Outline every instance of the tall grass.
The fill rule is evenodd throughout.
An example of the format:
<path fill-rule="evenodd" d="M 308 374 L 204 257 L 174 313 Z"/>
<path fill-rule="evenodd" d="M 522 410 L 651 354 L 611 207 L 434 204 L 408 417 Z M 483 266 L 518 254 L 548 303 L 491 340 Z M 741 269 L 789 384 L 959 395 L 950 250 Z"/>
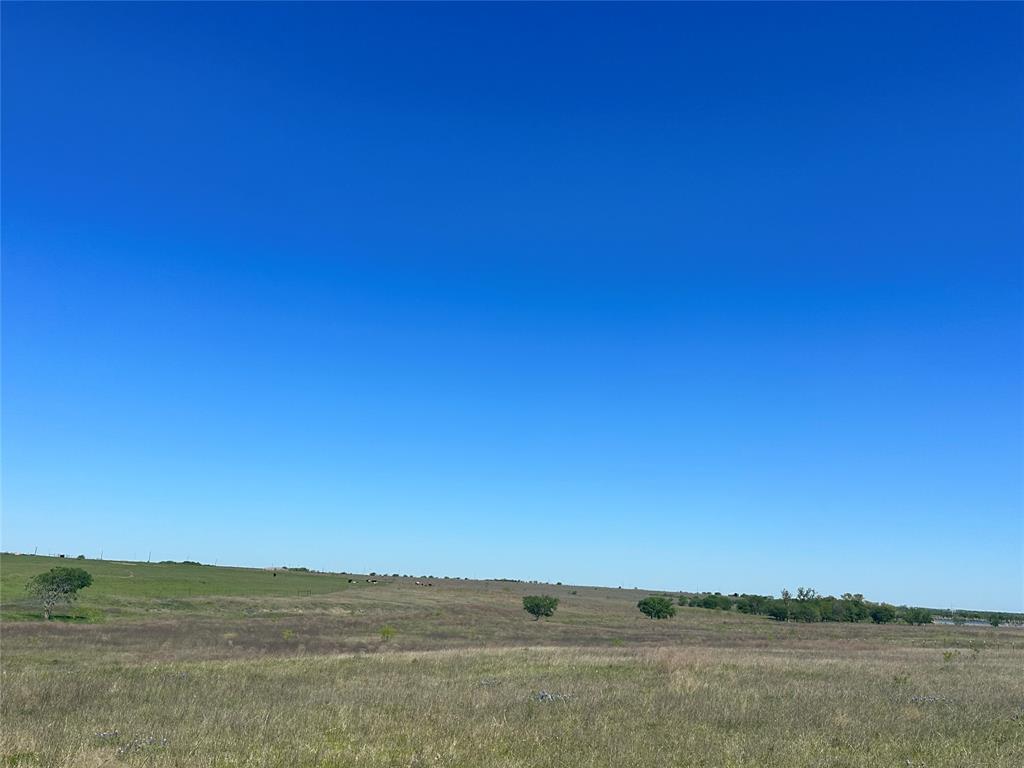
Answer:
<path fill-rule="evenodd" d="M 1024 633 L 1014 629 L 854 624 L 793 625 L 732 613 L 683 607 L 672 620 L 653 622 L 638 613 L 633 590 L 551 587 L 563 600 L 554 618 L 535 622 L 522 610 L 521 599 L 531 585 L 448 581 L 427 590 L 404 579 L 375 586 L 307 596 L 211 595 L 180 600 L 168 608 L 159 583 L 150 596 L 133 596 L 129 613 L 114 611 L 118 593 L 109 581 L 98 624 L 12 620 L 0 623 L 0 765 L 73 766 L 496 766 L 503 767 L 794 766 L 848 768 L 1019 768 L 1024 765 Z M 257 573 L 225 576 L 232 580 L 264 577 Z"/>
<path fill-rule="evenodd" d="M 0 746 L 9 764 L 79 766 L 113 764 L 172 766 L 637 766 L 1024 766 L 1023 684 L 1018 653 L 1001 649 L 952 667 L 934 650 L 908 649 L 880 654 L 693 648 L 620 652 L 542 649 L 470 650 L 143 665 L 22 663 L 5 670 Z M 541 690 L 560 694 L 549 701 L 537 698 Z"/>

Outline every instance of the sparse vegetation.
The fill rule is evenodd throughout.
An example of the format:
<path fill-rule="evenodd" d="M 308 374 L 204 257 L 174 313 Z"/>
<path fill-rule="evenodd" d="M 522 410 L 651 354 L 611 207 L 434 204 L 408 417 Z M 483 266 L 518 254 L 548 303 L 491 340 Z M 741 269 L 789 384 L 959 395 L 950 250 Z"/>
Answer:
<path fill-rule="evenodd" d="M 451 581 L 428 591 L 405 579 L 349 588 L 345 577 L 223 568 L 89 562 L 94 581 L 75 608 L 95 610 L 94 625 L 5 619 L 3 630 L 0 766 L 266 766 L 270 768 L 360 765 L 375 768 L 416 765 L 590 766 L 594 768 L 642 768 L 664 765 L 751 768 L 829 765 L 859 768 L 898 766 L 1015 768 L 1024 763 L 1019 703 L 1024 699 L 1020 631 L 1012 628 L 834 621 L 779 623 L 740 608 L 744 596 L 730 595 L 731 610 L 677 609 L 676 621 L 650 621 L 638 612 L 633 590 L 581 588 L 546 622 L 523 621 L 519 601 L 537 588 L 518 582 Z M 54 564 L 43 558 L 3 556 L 3 615 L 19 619 L 27 573 L 38 573 Z M 189 569 L 212 591 L 183 597 L 178 580 Z M 332 590 L 301 596 L 287 582 L 330 585 Z M 559 744 L 558 750 L 538 750 L 537 744 Z"/>

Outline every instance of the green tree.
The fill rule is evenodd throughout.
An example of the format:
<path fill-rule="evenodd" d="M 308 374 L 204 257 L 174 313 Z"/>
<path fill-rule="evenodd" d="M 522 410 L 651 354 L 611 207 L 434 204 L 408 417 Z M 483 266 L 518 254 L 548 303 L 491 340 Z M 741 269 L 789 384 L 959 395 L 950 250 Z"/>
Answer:
<path fill-rule="evenodd" d="M 902 614 L 902 618 L 909 624 L 917 625 L 930 624 L 933 622 L 933 616 L 931 611 L 925 608 L 906 608 Z"/>
<path fill-rule="evenodd" d="M 895 620 L 897 614 L 893 606 L 885 604 L 872 605 L 869 612 L 871 620 L 877 624 L 889 623 Z"/>
<path fill-rule="evenodd" d="M 819 596 L 814 588 L 798 587 L 796 600 L 801 602 L 812 601 L 818 598 Z"/>
<path fill-rule="evenodd" d="M 821 611 L 817 603 L 809 599 L 805 599 L 797 601 L 789 606 L 789 618 L 794 621 L 809 622 L 820 622 L 822 619 Z"/>
<path fill-rule="evenodd" d="M 1004 617 L 1000 614 L 991 614 L 988 618 L 989 623 L 994 627 L 998 627 L 1003 621 Z"/>
<path fill-rule="evenodd" d="M 26 592 L 41 602 L 44 619 L 50 619 L 54 606 L 60 603 L 72 603 L 77 597 L 78 591 L 92 585 L 92 577 L 88 572 L 80 568 L 56 567 L 49 571 L 32 577 L 26 585 Z"/>
<path fill-rule="evenodd" d="M 841 620 L 848 622 L 858 622 L 863 621 L 869 618 L 869 612 L 864 600 L 863 595 L 859 594 L 844 593 L 842 596 L 841 607 Z"/>
<path fill-rule="evenodd" d="M 637 606 L 640 611 L 652 619 L 663 619 L 671 617 L 675 615 L 675 607 L 670 599 L 658 596 L 650 596 L 639 601 Z"/>
<path fill-rule="evenodd" d="M 542 617 L 549 617 L 553 615 L 559 603 L 559 599 L 555 597 L 543 595 L 545 596 L 527 596 L 523 597 L 523 608 L 538 620 Z"/>

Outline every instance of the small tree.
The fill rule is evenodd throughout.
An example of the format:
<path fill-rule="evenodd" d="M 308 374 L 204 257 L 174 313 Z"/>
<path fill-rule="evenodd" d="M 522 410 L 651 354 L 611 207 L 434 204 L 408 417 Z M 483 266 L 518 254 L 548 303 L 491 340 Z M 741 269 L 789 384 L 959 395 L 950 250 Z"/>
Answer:
<path fill-rule="evenodd" d="M 669 618 L 675 615 L 675 607 L 669 598 L 656 596 L 650 596 L 639 601 L 637 606 L 640 611 L 652 619 L 662 619 Z"/>
<path fill-rule="evenodd" d="M 80 568 L 56 567 L 49 571 L 32 577 L 26 585 L 26 592 L 38 600 L 42 605 L 44 618 L 50 620 L 54 606 L 60 603 L 72 603 L 77 597 L 78 591 L 92 585 L 92 577 L 88 572 Z"/>
<path fill-rule="evenodd" d="M 527 596 L 523 597 L 523 608 L 534 617 L 536 621 L 543 617 L 549 617 L 553 615 L 559 603 L 559 599 L 552 596 L 542 595 L 544 596 Z"/>
<path fill-rule="evenodd" d="M 991 614 L 988 618 L 989 623 L 994 627 L 998 627 L 1003 621 L 1003 616 L 1000 614 Z"/>

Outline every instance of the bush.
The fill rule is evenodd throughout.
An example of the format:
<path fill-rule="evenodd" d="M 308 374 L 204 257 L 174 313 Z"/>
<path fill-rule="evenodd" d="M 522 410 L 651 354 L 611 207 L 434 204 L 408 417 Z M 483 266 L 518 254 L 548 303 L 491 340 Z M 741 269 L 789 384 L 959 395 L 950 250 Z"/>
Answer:
<path fill-rule="evenodd" d="M 780 621 L 787 621 L 789 617 L 789 607 L 785 600 L 773 600 L 769 602 L 765 608 L 766 615 L 775 620 Z"/>
<path fill-rule="evenodd" d="M 544 596 L 527 596 L 523 597 L 523 608 L 538 620 L 542 617 L 549 617 L 553 615 L 559 603 L 559 599 L 552 596 L 542 595 Z"/>
<path fill-rule="evenodd" d="M 669 618 L 675 615 L 675 607 L 669 598 L 654 596 L 650 596 L 639 601 L 637 606 L 640 611 L 652 619 L 662 619 Z"/>

